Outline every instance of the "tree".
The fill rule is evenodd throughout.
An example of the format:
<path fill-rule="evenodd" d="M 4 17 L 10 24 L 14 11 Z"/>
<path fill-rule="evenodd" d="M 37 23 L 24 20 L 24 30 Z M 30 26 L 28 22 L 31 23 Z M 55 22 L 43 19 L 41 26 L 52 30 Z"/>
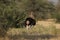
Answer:
<path fill-rule="evenodd" d="M 55 4 L 54 6 L 53 3 L 51 3 L 46 0 L 47 1 L 41 0 L 29 0 L 29 2 L 27 6 L 27 10 L 31 12 L 32 10 L 33 12 L 32 16 L 33 15 L 36 19 L 42 18 L 40 19 L 44 19 L 51 18 L 52 14 L 55 14 L 53 12 L 55 12 Z M 50 15 L 50 16 L 49 17 L 49 15 Z M 53 10 L 54 10 L 54 11 L 53 11 Z"/>

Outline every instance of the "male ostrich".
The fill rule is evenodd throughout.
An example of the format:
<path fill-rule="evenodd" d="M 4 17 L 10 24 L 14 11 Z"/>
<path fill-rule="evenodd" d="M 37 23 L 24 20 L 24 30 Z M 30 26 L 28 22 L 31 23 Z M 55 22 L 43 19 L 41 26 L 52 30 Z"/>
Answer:
<path fill-rule="evenodd" d="M 28 30 L 28 28 L 33 26 L 36 25 L 36 20 L 30 17 L 29 17 L 27 18 L 26 18 L 25 22 L 25 26 Z"/>

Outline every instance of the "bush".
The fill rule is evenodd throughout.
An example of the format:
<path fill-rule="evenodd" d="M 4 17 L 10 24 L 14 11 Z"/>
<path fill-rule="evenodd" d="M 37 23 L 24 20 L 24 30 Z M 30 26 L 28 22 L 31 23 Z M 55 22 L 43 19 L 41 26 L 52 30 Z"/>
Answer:
<path fill-rule="evenodd" d="M 60 13 L 57 13 L 55 14 L 56 22 L 60 23 Z"/>

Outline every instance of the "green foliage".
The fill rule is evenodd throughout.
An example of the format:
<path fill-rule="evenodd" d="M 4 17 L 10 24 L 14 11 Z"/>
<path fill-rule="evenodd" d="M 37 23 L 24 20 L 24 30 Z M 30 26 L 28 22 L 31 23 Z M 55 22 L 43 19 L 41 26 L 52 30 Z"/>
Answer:
<path fill-rule="evenodd" d="M 56 18 L 56 22 L 60 23 L 60 13 L 56 13 L 55 18 Z"/>
<path fill-rule="evenodd" d="M 5 35 L 8 29 L 13 27 L 16 28 L 14 27 L 18 28 L 16 27 L 22 27 L 21 24 L 24 20 L 26 17 L 26 13 L 23 9 L 25 8 L 20 8 L 18 7 L 16 2 L 13 0 L 0 0 L 0 33 L 3 37 Z M 19 3 L 19 5 L 20 5 L 20 4 Z M 21 3 L 21 5 L 22 5 L 22 4 Z"/>
<path fill-rule="evenodd" d="M 27 1 L 30 3 L 26 4 L 27 5 L 26 8 L 27 6 L 26 10 L 29 11 L 33 11 L 33 15 L 36 19 L 40 20 L 38 19 L 47 19 L 52 17 L 52 13 L 53 15 L 55 11 L 55 5 L 52 4 L 54 3 L 47 2 L 43 0 L 31 0 Z"/>

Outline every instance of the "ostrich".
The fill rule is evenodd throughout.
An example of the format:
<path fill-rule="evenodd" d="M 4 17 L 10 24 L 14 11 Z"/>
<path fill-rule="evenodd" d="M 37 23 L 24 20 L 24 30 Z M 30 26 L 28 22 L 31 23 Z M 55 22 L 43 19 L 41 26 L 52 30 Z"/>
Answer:
<path fill-rule="evenodd" d="M 28 17 L 27 19 L 26 17 L 25 23 L 25 27 L 28 29 L 31 27 L 36 25 L 36 20 L 30 17 Z"/>

